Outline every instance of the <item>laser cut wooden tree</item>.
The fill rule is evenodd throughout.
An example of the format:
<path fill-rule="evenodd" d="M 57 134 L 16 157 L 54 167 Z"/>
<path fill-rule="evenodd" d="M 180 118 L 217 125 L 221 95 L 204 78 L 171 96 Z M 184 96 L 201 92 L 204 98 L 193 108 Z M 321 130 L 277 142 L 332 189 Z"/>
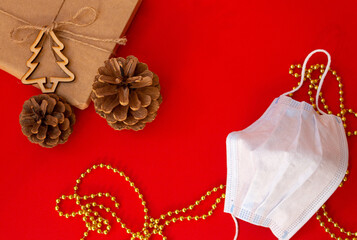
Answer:
<path fill-rule="evenodd" d="M 57 64 L 68 77 L 49 77 L 49 83 L 51 83 L 50 89 L 45 86 L 47 82 L 47 78 L 45 77 L 30 79 L 29 78 L 34 71 L 35 71 L 39 64 L 38 62 L 33 62 L 37 57 L 42 50 L 42 46 L 38 46 L 46 32 L 46 30 L 40 30 L 38 35 L 34 42 L 31 46 L 30 49 L 33 53 L 26 63 L 27 67 L 29 67 L 28 71 L 24 75 L 21 79 L 22 83 L 31 85 L 34 84 L 38 84 L 43 93 L 48 93 L 55 92 L 59 82 L 72 82 L 75 78 L 74 74 L 69 70 L 66 66 L 69 62 L 68 58 L 61 52 L 64 48 L 64 44 L 59 40 L 53 31 L 49 31 L 49 35 L 57 46 L 53 45 L 51 46 L 54 52 L 62 61 L 56 61 Z"/>

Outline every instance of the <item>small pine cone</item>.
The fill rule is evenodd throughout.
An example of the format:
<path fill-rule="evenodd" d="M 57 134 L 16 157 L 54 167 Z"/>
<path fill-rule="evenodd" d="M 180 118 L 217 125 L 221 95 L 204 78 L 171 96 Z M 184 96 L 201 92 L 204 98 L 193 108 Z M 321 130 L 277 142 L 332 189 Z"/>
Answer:
<path fill-rule="evenodd" d="M 139 62 L 137 58 L 129 55 L 126 59 L 122 58 L 112 58 L 104 62 L 105 66 L 98 68 L 99 75 L 96 76 L 92 91 L 91 97 L 93 101 L 96 112 L 101 116 L 106 119 L 110 126 L 117 130 L 127 129 L 140 130 L 144 128 L 146 123 L 151 122 L 155 119 L 157 112 L 162 101 L 158 76 L 154 73 L 148 70 L 148 66 L 146 64 Z"/>
<path fill-rule="evenodd" d="M 65 143 L 72 132 L 75 121 L 75 116 L 70 105 L 61 97 L 55 94 L 43 94 L 32 97 L 24 103 L 22 111 L 20 115 L 20 122 L 23 134 L 28 137 L 31 142 L 36 143 L 44 147 L 51 148 L 59 144 Z"/>

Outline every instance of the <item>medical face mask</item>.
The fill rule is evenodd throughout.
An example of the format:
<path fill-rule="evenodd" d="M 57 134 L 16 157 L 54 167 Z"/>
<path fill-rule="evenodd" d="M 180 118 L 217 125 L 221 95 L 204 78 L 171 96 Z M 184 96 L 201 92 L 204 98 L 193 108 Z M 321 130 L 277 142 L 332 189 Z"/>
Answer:
<path fill-rule="evenodd" d="M 327 70 L 331 64 L 330 55 L 324 50 L 315 50 L 308 55 L 303 64 L 301 80 L 299 87 L 292 91 L 284 94 L 274 100 L 264 114 L 254 123 L 244 130 L 230 133 L 227 138 L 227 185 L 224 211 L 235 217 L 253 224 L 269 228 L 278 239 L 290 239 L 318 210 L 327 200 L 337 188 L 343 179 L 348 166 L 348 149 L 346 136 L 341 119 L 334 115 L 327 114 L 319 109 L 318 104 L 319 94 L 326 75 L 327 69 L 322 76 L 317 92 L 316 99 L 317 113 L 311 105 L 305 102 L 297 102 L 287 95 L 296 91 L 302 86 L 307 62 L 312 55 L 317 52 L 324 52 L 328 58 Z"/>

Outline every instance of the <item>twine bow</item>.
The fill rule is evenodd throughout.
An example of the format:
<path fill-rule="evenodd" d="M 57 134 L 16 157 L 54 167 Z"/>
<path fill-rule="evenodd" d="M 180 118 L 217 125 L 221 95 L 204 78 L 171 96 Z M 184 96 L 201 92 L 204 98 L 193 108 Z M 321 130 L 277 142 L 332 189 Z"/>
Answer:
<path fill-rule="evenodd" d="M 21 43 L 26 41 L 30 36 L 38 31 L 45 30 L 47 35 L 52 31 L 56 31 L 59 37 L 63 38 L 83 44 L 105 52 L 111 52 L 111 51 L 83 41 L 84 40 L 115 43 L 123 45 L 127 42 L 126 38 L 102 38 L 80 34 L 64 28 L 71 25 L 78 27 L 85 27 L 90 25 L 94 23 L 97 19 L 98 13 L 94 8 L 86 6 L 78 10 L 76 14 L 68 21 L 54 21 L 50 24 L 46 26 L 39 26 L 31 23 L 8 12 L 1 9 L 0 8 L 0 12 L 21 22 L 25 25 L 20 26 L 13 29 L 10 33 L 10 38 L 17 43 Z M 28 31 L 23 37 L 21 33 L 25 32 Z M 58 16 L 56 14 L 55 18 Z"/>

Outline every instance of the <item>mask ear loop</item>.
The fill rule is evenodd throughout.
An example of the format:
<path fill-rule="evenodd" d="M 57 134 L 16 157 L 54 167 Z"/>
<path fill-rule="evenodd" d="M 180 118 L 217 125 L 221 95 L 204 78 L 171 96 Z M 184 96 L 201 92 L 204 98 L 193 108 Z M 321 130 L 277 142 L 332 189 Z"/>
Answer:
<path fill-rule="evenodd" d="M 326 51 L 321 49 L 321 50 L 318 51 L 325 53 L 328 59 L 328 61 L 326 67 L 319 83 L 319 86 L 316 95 L 316 102 L 315 102 L 317 110 L 322 114 L 327 115 L 327 113 L 326 113 L 319 108 L 319 101 L 318 101 L 320 96 L 320 92 L 324 81 L 327 74 L 330 68 L 331 61 L 331 57 L 329 53 Z"/>
<path fill-rule="evenodd" d="M 288 95 L 297 91 L 302 87 L 304 80 L 305 76 L 305 72 L 307 63 L 313 54 L 320 52 L 325 53 L 328 59 L 328 63 L 327 64 L 324 72 L 320 81 L 316 96 L 316 106 L 318 111 L 322 114 L 326 114 L 325 112 L 321 111 L 321 110 L 318 106 L 318 102 L 319 96 L 322 86 L 322 85 L 327 74 L 329 69 L 330 69 L 331 59 L 330 55 L 326 50 L 320 49 L 319 49 L 312 51 L 305 59 L 303 65 L 301 73 L 301 78 L 299 86 L 293 90 L 282 94 L 282 97 L 284 94 L 284 96 Z"/>
<path fill-rule="evenodd" d="M 237 240 L 239 229 L 238 228 L 238 224 L 237 220 L 234 216 L 233 214 L 231 215 L 235 223 L 235 226 L 236 230 L 235 235 L 233 240 Z"/>

